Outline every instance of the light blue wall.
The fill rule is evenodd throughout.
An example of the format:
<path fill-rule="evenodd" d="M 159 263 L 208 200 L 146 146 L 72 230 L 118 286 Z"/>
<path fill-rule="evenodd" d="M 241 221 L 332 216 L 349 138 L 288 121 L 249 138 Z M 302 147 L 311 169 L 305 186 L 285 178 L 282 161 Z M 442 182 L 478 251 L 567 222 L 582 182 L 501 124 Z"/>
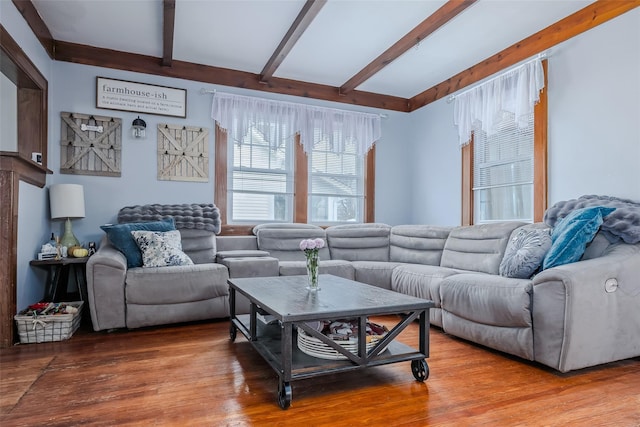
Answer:
<path fill-rule="evenodd" d="M 201 88 L 212 89 L 267 98 L 369 112 L 383 112 L 378 110 L 288 96 L 202 84 L 202 83 L 56 61 L 53 65 L 53 81 L 50 92 L 53 103 L 50 109 L 50 120 L 53 131 L 50 136 L 49 153 L 49 165 L 54 172 L 53 183 L 82 183 L 85 193 L 86 218 L 73 221 L 74 233 L 81 242 L 99 241 L 103 234 L 99 226 L 116 220 L 117 211 L 123 206 L 148 203 L 206 203 L 214 201 L 214 130 L 213 121 L 210 117 L 212 95 L 199 93 Z M 122 119 L 122 177 L 109 177 L 60 174 L 60 150 L 59 139 L 61 122 L 60 112 L 102 115 Z M 139 114 L 95 108 L 96 76 L 182 88 L 187 90 L 187 119 L 140 114 L 147 124 L 147 140 L 134 140 L 130 135 L 131 122 Z M 407 130 L 408 114 L 385 112 L 389 117 L 382 120 L 382 138 L 377 142 L 376 194 L 377 220 L 390 223 L 406 222 L 409 218 L 409 209 L 397 209 L 397 206 L 407 206 L 409 202 L 406 182 L 410 180 L 409 171 L 405 166 L 409 151 L 401 148 L 410 140 Z M 197 126 L 209 129 L 209 151 L 210 163 L 208 183 L 157 181 L 157 153 L 156 128 L 159 123 Z M 57 224 L 58 229 L 62 231 L 62 224 Z"/>
<path fill-rule="evenodd" d="M 382 120 L 383 130 L 383 136 L 376 146 L 375 207 L 375 221 L 391 225 L 406 224 L 411 222 L 411 211 L 410 207 L 412 203 L 411 194 L 413 169 L 411 163 L 413 156 L 410 145 L 412 139 L 411 126 L 411 118 L 409 114 L 394 112 L 387 112 L 388 118 Z"/>
<path fill-rule="evenodd" d="M 640 200 L 640 9 L 635 9 L 564 43 L 553 50 L 549 63 L 549 153 L 549 204 L 587 194 L 602 194 Z"/>
<path fill-rule="evenodd" d="M 411 223 L 417 224 L 454 225 L 460 224 L 461 210 L 461 166 L 460 151 L 458 147 L 456 130 L 453 124 L 453 104 L 447 104 L 444 98 L 422 108 L 410 114 L 412 126 L 413 141 L 411 163 L 413 173 L 412 180 L 411 217 Z"/>
<path fill-rule="evenodd" d="M 585 194 L 600 194 L 640 200 L 640 91 L 640 9 L 636 9 L 552 48 L 549 60 L 548 84 L 548 154 L 549 206 L 558 201 L 576 198 Z M 412 222 L 417 223 L 460 224 L 461 208 L 461 161 L 456 132 L 453 122 L 453 106 L 442 99 L 410 114 L 414 134 L 410 149 L 413 153 Z"/>
<path fill-rule="evenodd" d="M 50 233 L 49 212 L 46 188 L 39 188 L 20 181 L 18 200 L 18 233 L 16 289 L 16 302 L 18 311 L 30 304 L 39 301 L 43 295 L 45 276 L 43 271 L 39 271 L 31 267 L 29 263 L 36 255 L 42 243 L 48 240 Z M 51 85 L 51 65 L 53 61 L 49 58 L 44 49 L 12 2 L 1 0 L 0 5 L 0 21 L 4 27 Z M 48 175 L 46 182 L 50 182 L 52 176 Z M 51 96 L 49 96 L 49 108 L 51 108 Z M 2 111 L 6 110 L 3 104 Z M 48 134 L 51 135 L 51 127 Z"/>

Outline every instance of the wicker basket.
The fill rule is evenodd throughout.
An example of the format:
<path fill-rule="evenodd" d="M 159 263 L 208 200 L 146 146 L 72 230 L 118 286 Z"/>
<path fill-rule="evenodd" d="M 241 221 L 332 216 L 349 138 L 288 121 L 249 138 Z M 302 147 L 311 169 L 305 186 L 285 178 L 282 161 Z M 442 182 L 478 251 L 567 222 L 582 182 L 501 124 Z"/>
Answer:
<path fill-rule="evenodd" d="M 18 331 L 21 344 L 60 341 L 70 338 L 80 325 L 83 302 L 69 302 L 65 304 L 78 308 L 77 312 L 73 314 L 39 315 L 40 316 L 26 315 L 15 315 L 14 317 Z"/>

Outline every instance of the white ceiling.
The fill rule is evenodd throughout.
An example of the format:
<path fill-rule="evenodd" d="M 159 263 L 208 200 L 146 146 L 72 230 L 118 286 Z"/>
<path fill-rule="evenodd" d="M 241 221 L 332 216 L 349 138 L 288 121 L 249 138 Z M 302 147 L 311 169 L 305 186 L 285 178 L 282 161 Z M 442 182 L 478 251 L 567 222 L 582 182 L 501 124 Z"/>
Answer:
<path fill-rule="evenodd" d="M 480 0 L 356 88 L 364 91 L 410 98 L 485 59 L 590 4 L 594 0 Z M 329 0 L 273 75 L 277 77 L 339 87 L 444 4 L 445 0 Z M 304 5 L 305 0 L 176 0 L 173 59 L 255 73 L 260 73 Z M 163 56 L 163 0 L 32 0 L 55 40 L 158 57 Z"/>

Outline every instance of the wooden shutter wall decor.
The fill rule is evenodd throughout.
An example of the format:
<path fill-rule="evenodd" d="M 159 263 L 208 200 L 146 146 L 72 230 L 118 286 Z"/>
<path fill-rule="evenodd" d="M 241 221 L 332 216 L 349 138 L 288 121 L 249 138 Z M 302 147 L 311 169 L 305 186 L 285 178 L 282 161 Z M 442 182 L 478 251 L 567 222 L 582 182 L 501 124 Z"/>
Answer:
<path fill-rule="evenodd" d="M 209 140 L 209 130 L 205 128 L 165 124 L 158 124 L 158 173 L 157 180 L 209 182 L 209 156 L 208 152 Z"/>
<path fill-rule="evenodd" d="M 121 173 L 122 125 L 122 120 L 117 118 L 66 112 L 61 112 L 61 128 L 60 173 L 67 174 L 109 176 L 120 177 Z"/>

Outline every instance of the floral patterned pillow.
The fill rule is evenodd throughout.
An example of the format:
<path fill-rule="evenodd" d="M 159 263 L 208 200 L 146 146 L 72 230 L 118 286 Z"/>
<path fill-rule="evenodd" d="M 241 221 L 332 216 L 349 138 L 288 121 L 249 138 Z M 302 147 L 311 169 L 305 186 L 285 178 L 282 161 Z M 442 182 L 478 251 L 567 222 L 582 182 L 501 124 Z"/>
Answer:
<path fill-rule="evenodd" d="M 142 254 L 143 267 L 156 267 L 185 265 L 192 265 L 193 261 L 182 251 L 181 240 L 181 236 L 178 230 L 164 232 L 152 231 L 130 231 Z"/>

